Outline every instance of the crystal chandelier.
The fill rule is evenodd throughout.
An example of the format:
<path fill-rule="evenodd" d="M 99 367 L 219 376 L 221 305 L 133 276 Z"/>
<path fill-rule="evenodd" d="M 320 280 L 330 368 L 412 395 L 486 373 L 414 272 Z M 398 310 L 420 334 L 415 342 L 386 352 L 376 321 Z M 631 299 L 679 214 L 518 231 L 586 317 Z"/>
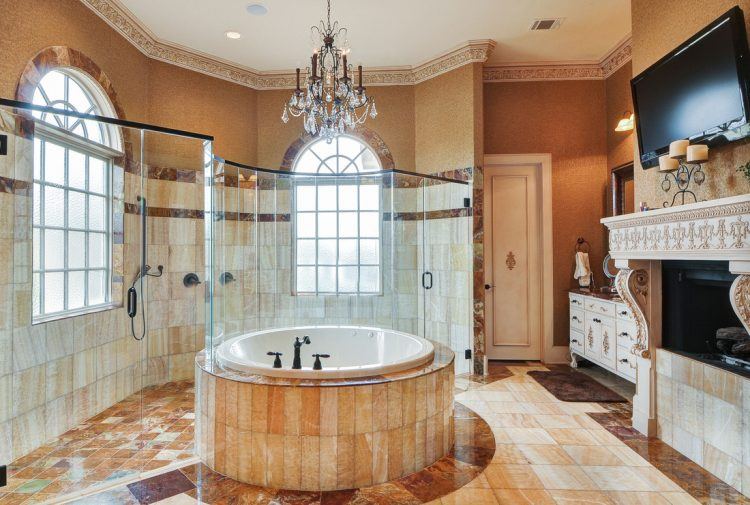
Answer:
<path fill-rule="evenodd" d="M 306 80 L 304 90 L 300 85 L 300 69 L 296 68 L 296 88 L 289 101 L 285 104 L 281 118 L 284 123 L 288 123 L 290 114 L 294 117 L 302 116 L 305 130 L 312 136 L 321 136 L 330 142 L 337 136 L 365 122 L 368 115 L 373 119 L 378 115 L 373 97 L 366 95 L 366 89 L 362 83 L 362 65 L 358 66 L 358 85 L 354 86 L 351 78 L 352 66 L 348 64 L 347 57 L 349 52 L 346 28 L 339 28 L 337 20 L 331 25 L 331 1 L 327 0 L 327 21 L 321 20 L 320 25 L 311 27 L 311 35 L 315 47 L 311 60 L 311 66 L 306 69 Z M 337 40 L 343 40 L 342 48 L 336 45 Z"/>

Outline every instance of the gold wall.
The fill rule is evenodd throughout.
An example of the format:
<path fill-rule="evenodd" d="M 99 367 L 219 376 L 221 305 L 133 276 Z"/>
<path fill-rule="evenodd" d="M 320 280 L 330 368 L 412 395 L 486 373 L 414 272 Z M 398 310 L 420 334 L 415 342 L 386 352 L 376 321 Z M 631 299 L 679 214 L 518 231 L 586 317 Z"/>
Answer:
<path fill-rule="evenodd" d="M 415 162 L 416 171 L 423 173 L 432 173 L 461 168 L 474 167 L 484 154 L 481 148 L 481 140 L 477 143 L 477 137 L 481 137 L 481 115 L 477 116 L 476 112 L 481 109 L 481 86 L 476 86 L 477 78 L 481 84 L 481 64 L 469 64 L 414 86 Z"/>
<path fill-rule="evenodd" d="M 610 169 L 633 161 L 634 150 L 633 143 L 635 138 L 634 131 L 618 132 L 614 129 L 626 111 L 633 111 L 632 97 L 630 89 L 630 81 L 632 74 L 632 66 L 629 62 L 606 79 L 606 102 L 607 122 L 606 126 L 607 138 L 607 165 Z"/>
<path fill-rule="evenodd" d="M 745 13 L 746 28 L 750 27 L 750 0 L 633 0 L 631 4 L 633 51 L 632 62 L 633 74 L 637 75 L 719 16 L 737 4 Z M 750 144 L 746 141 L 727 145 L 713 150 L 710 154 L 710 160 L 705 166 L 706 182 L 695 191 L 700 200 L 750 193 L 750 182 L 736 172 L 736 168 L 750 160 Z M 667 196 L 660 187 L 661 178 L 657 169 L 641 170 L 636 152 L 635 184 L 635 202 L 645 201 L 652 208 L 661 207 Z M 670 18 L 665 20 L 665 13 L 670 13 Z"/>
<path fill-rule="evenodd" d="M 490 83 L 484 84 L 484 149 L 489 154 L 551 153 L 552 161 L 553 266 L 554 312 L 554 344 L 566 346 L 568 339 L 567 290 L 577 285 L 573 278 L 576 237 L 585 237 L 591 245 L 591 263 L 598 285 L 602 284 L 601 263 L 606 251 L 606 235 L 599 219 L 604 215 L 606 187 L 608 178 L 607 161 L 607 118 L 605 104 L 605 81 L 548 81 L 544 82 Z"/>

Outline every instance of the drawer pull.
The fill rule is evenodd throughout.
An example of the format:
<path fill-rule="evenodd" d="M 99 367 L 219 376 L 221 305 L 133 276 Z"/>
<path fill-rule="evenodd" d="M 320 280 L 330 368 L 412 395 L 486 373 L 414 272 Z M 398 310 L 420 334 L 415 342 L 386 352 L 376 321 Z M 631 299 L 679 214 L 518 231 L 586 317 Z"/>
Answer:
<path fill-rule="evenodd" d="M 580 322 L 580 319 L 576 316 L 572 316 L 572 318 L 570 318 L 574 321 Z"/>
<path fill-rule="evenodd" d="M 597 318 L 593 318 L 593 321 L 597 323 L 601 323 L 602 322 L 601 320 Z"/>
<path fill-rule="evenodd" d="M 599 307 L 601 311 L 606 313 L 607 311 L 608 313 L 608 309 L 604 308 L 606 307 L 601 307 L 601 306 Z"/>
<path fill-rule="evenodd" d="M 624 359 L 620 359 L 619 362 L 622 363 L 628 363 L 628 359 L 626 358 L 622 358 Z"/>
<path fill-rule="evenodd" d="M 579 305 L 582 303 L 578 300 L 574 299 L 570 301 L 572 302 L 571 303 L 577 304 Z"/>
<path fill-rule="evenodd" d="M 619 314 L 623 316 L 627 316 L 628 314 L 628 312 L 623 310 L 624 311 L 620 311 Z"/>
<path fill-rule="evenodd" d="M 622 332 L 617 336 L 626 337 L 630 338 L 630 336 L 628 332 Z"/>
<path fill-rule="evenodd" d="M 578 344 L 580 342 L 576 339 L 572 339 L 571 342 L 574 343 Z"/>

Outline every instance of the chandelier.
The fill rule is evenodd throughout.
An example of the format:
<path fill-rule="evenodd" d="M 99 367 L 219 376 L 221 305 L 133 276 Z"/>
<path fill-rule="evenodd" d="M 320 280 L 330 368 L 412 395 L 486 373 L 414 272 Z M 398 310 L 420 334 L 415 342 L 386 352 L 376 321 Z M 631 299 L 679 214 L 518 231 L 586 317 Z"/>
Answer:
<path fill-rule="evenodd" d="M 311 66 L 305 70 L 306 74 L 304 88 L 301 88 L 300 69 L 296 68 L 296 88 L 284 108 L 281 118 L 284 123 L 288 123 L 290 113 L 294 118 L 302 115 L 305 131 L 313 136 L 320 136 L 330 142 L 337 136 L 365 122 L 368 116 L 374 119 L 378 115 L 373 97 L 366 95 L 366 89 L 362 83 L 362 66 L 358 65 L 358 85 L 354 86 L 350 76 L 353 69 L 347 61 L 349 51 L 346 28 L 339 28 L 338 21 L 331 24 L 331 1 L 327 0 L 327 20 L 311 28 L 311 36 L 315 47 L 311 60 Z M 337 47 L 337 41 L 343 40 L 343 46 Z"/>

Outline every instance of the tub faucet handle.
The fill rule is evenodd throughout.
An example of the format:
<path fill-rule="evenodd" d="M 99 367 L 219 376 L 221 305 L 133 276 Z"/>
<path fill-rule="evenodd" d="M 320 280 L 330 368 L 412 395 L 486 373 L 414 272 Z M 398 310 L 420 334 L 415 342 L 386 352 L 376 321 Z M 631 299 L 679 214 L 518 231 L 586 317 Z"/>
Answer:
<path fill-rule="evenodd" d="M 282 363 L 280 358 L 283 354 L 284 353 L 276 352 L 272 352 L 270 351 L 266 354 L 270 356 L 275 356 L 275 359 L 273 364 L 273 368 L 282 368 Z"/>
<path fill-rule="evenodd" d="M 312 356 L 316 358 L 314 363 L 313 370 L 322 370 L 322 364 L 320 360 L 320 358 L 330 358 L 330 354 L 313 354 Z"/>

